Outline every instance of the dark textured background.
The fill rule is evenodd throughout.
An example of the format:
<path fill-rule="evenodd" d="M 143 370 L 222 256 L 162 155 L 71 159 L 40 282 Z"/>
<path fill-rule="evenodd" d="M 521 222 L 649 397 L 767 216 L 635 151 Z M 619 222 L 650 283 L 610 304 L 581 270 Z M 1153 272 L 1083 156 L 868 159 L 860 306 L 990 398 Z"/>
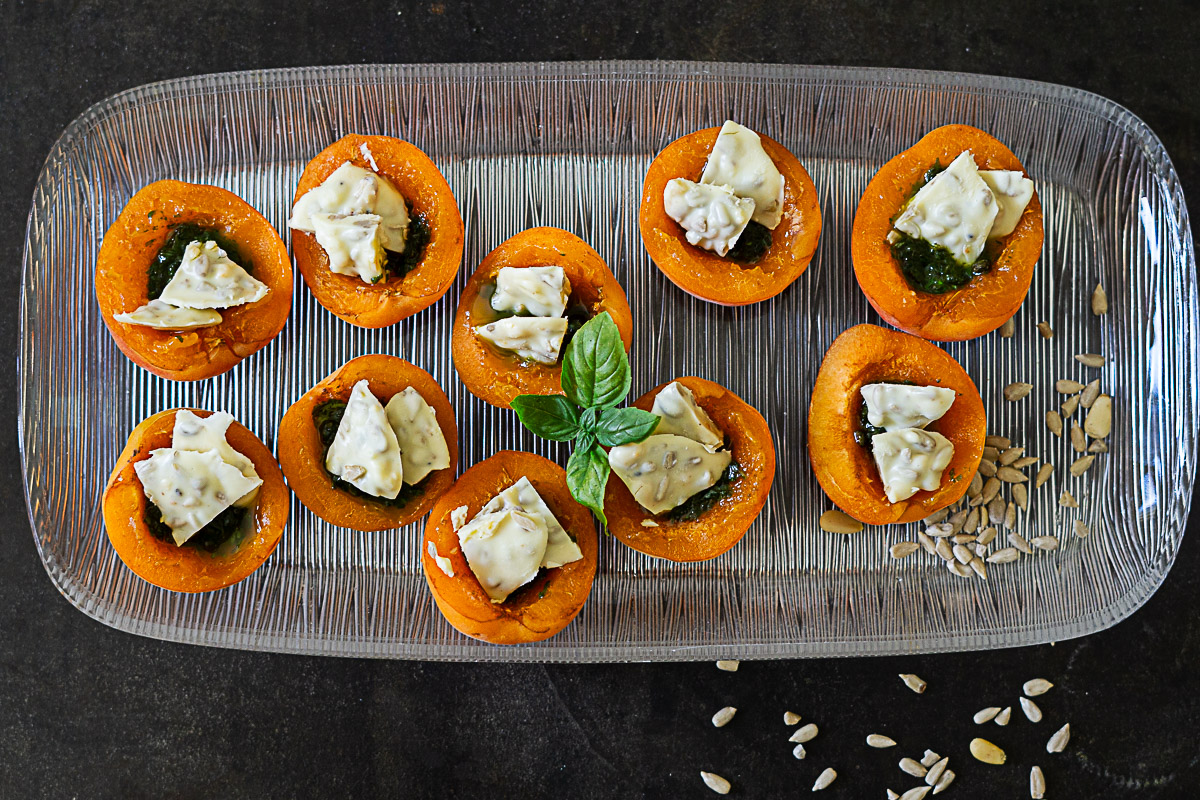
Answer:
<path fill-rule="evenodd" d="M 904 658 L 745 663 L 736 675 L 717 671 L 711 663 L 572 667 L 461 665 L 306 658 L 203 649 L 133 637 L 94 623 L 56 594 L 39 563 L 25 514 L 15 436 L 15 383 L 0 380 L 5 459 L 0 473 L 0 797 L 363 797 L 712 797 L 696 776 L 704 768 L 730 777 L 740 797 L 804 796 L 824 765 L 841 773 L 827 796 L 883 798 L 885 785 L 901 790 L 917 782 L 896 770 L 897 758 L 931 747 L 949 756 L 960 778 L 944 797 L 1027 797 L 1028 766 L 1036 759 L 1047 771 L 1050 798 L 1179 798 L 1199 795 L 1200 618 L 1194 610 L 1200 575 L 1196 543 L 1187 540 L 1163 588 L 1129 621 L 1086 639 L 1020 650 Z M 1009 3 L 911 2 L 889 11 L 875 0 L 846 3 L 658 3 L 344 2 L 313 11 L 301 3 L 247 8 L 245 2 L 5 2 L 0 3 L 0 267 L 5 288 L 0 350 L 15 352 L 21 247 L 29 201 L 39 168 L 58 133 L 89 105 L 117 91 L 159 79 L 226 70 L 339 63 L 669 58 L 929 68 L 1009 75 L 1074 85 L 1112 98 L 1140 115 L 1163 140 L 1197 209 L 1200 119 L 1200 13 L 1194 4 Z M 1038 674 L 1059 684 L 1042 702 L 1047 720 L 986 729 L 1010 754 L 1009 766 L 985 767 L 967 756 L 972 712 L 999 699 L 982 688 L 1006 685 L 1014 702 L 1021 682 Z M 805 762 L 792 759 L 781 715 L 789 707 L 822 726 Z M 1068 752 L 1049 758 L 1041 747 L 1062 720 L 1075 731 Z M 902 741 L 897 750 L 869 751 L 862 737 L 878 729 Z M 903 689 L 895 673 L 919 672 L 931 685 L 922 697 Z M 707 718 L 725 703 L 742 709 L 730 726 L 716 731 Z"/>

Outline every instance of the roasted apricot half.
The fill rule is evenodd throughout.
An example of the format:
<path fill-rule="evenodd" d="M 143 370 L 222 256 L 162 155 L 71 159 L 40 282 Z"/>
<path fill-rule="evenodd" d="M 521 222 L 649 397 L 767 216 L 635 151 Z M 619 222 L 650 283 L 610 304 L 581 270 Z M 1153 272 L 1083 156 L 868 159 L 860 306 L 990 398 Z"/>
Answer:
<path fill-rule="evenodd" d="M 136 363 L 158 376 L 179 381 L 193 381 L 221 374 L 267 344 L 282 330 L 290 312 L 292 300 L 292 266 L 282 239 L 262 215 L 236 195 L 218 187 L 162 179 L 143 188 L 132 197 L 105 234 L 96 266 L 95 289 L 103 320 L 121 351 Z M 175 331 L 116 321 L 114 315 L 133 312 L 149 302 L 149 274 L 153 263 L 175 229 L 186 224 L 215 232 L 236 245 L 243 266 L 269 288 L 262 300 L 221 310 L 221 322 L 213 326 Z"/>
<path fill-rule="evenodd" d="M 917 521 L 957 501 L 965 493 L 981 462 L 986 432 L 986 414 L 977 387 L 955 359 L 936 346 L 917 337 L 864 323 L 839 334 L 827 351 L 814 384 L 808 419 L 808 452 L 814 472 L 826 495 L 843 511 L 862 522 L 877 525 Z M 860 388 L 871 383 L 907 383 L 953 389 L 958 395 L 945 415 L 928 425 L 927 430 L 938 432 L 954 445 L 954 452 L 937 491 L 921 491 L 897 503 L 889 502 L 871 451 L 855 441 L 863 403 Z"/>
<path fill-rule="evenodd" d="M 609 477 L 605 492 L 605 511 L 611 533 L 628 546 L 645 554 L 678 562 L 693 562 L 711 559 L 727 551 L 739 541 L 763 509 L 774 479 L 776 463 L 776 453 L 769 427 L 760 413 L 731 391 L 713 382 L 697 377 L 683 377 L 674 379 L 691 391 L 697 403 L 723 432 L 740 474 L 731 484 L 729 493 L 695 519 L 671 521 L 671 513 L 654 516 L 636 501 L 626 485 L 614 474 Z M 653 389 L 637 399 L 632 406 L 650 412 L 655 398 L 669 382 Z"/>
<path fill-rule="evenodd" d="M 254 513 L 252 529 L 231 554 L 219 550 L 213 554 L 189 545 L 180 546 L 153 536 L 146 521 L 148 500 L 133 465 L 151 456 L 153 450 L 171 447 L 177 408 L 152 415 L 135 427 L 112 472 L 103 495 L 102 508 L 107 535 L 120 558 L 133 572 L 152 584 L 173 591 L 193 593 L 216 590 L 242 581 L 262 564 L 276 547 L 286 524 L 290 503 L 290 494 L 276 460 L 264 444 L 250 431 L 234 420 L 224 434 L 231 447 L 251 460 L 262 483 Z M 190 409 L 200 418 L 208 417 L 212 412 Z"/>
<path fill-rule="evenodd" d="M 465 471 L 459 480 L 435 503 L 427 523 L 421 550 L 422 568 L 438 609 L 455 628 L 468 636 L 501 645 L 540 641 L 557 634 L 577 616 L 589 596 L 597 568 L 597 535 L 591 513 L 573 499 L 566 485 L 566 473 L 558 464 L 527 452 L 502 451 Z M 583 558 L 556 568 L 541 571 L 532 581 L 515 591 L 503 603 L 493 603 L 471 570 L 464 555 L 450 517 L 453 510 L 466 506 L 466 520 L 472 519 L 487 502 L 525 476 L 566 531 L 579 547 Z M 430 549 L 449 561 L 451 576 L 436 563 Z"/>
<path fill-rule="evenodd" d="M 291 405 L 281 420 L 277 439 L 280 465 L 293 492 L 310 511 L 329 523 L 365 532 L 390 529 L 407 525 L 424 515 L 453 482 L 457 467 L 457 430 L 451 405 L 442 389 L 428 372 L 398 357 L 375 354 L 352 359 L 313 387 Z M 384 405 L 396 394 L 412 386 L 432 408 L 449 450 L 450 467 L 429 473 L 416 487 L 419 491 L 415 496 L 402 495 L 406 502 L 396 504 L 336 487 L 325 465 L 325 447 L 313 414 L 328 401 L 348 399 L 355 384 L 366 379 L 371 391 Z"/>
<path fill-rule="evenodd" d="M 981 169 L 1025 172 L 1021 163 L 1005 145 L 983 131 L 966 125 L 947 125 L 930 132 L 910 148 L 891 159 L 872 178 L 858 206 L 853 227 L 851 246 L 855 275 L 866 298 L 884 320 L 901 329 L 926 339 L 948 341 L 974 339 L 999 327 L 1017 312 L 1028 292 L 1043 243 L 1043 216 L 1036 190 L 1012 232 L 998 242 L 989 270 L 957 289 L 938 295 L 914 289 L 906 278 L 887 240 L 895 219 L 913 191 L 935 164 L 944 167 L 968 149 Z"/>
<path fill-rule="evenodd" d="M 615 323 L 628 353 L 632 340 L 632 315 L 623 289 L 598 253 L 581 239 L 564 230 L 551 227 L 539 227 L 524 231 L 508 239 L 489 253 L 468 281 L 458 305 L 452 336 L 452 353 L 455 367 L 462 381 L 474 395 L 495 406 L 507 407 L 513 398 L 522 394 L 561 395 L 561 363 L 547 364 L 523 361 L 515 354 L 494 348 L 475 333 L 474 328 L 495 320 L 497 315 L 491 308 L 486 290 L 494 286 L 500 269 L 506 267 L 561 266 L 571 286 L 567 315 L 574 311 L 589 319 L 607 310 Z"/>
<path fill-rule="evenodd" d="M 293 205 L 308 192 L 320 185 L 346 161 L 389 179 L 408 204 L 410 218 L 429 236 L 416 261 L 403 276 L 390 277 L 372 285 L 355 276 L 336 273 L 329 268 L 329 256 L 313 234 L 295 229 L 292 233 L 292 243 L 297 265 L 307 285 L 320 304 L 344 321 L 365 328 L 386 327 L 412 315 L 440 300 L 455 278 L 462 260 L 465 226 L 448 183 L 428 156 L 412 144 L 392 137 L 349 134 L 330 145 L 310 161 L 301 175 Z"/>
<path fill-rule="evenodd" d="M 645 178 L 639 214 L 639 224 L 642 240 L 653 262 L 667 278 L 684 291 L 698 298 L 721 305 L 734 306 L 756 303 L 779 294 L 804 273 L 816 252 L 822 225 L 817 193 L 812 180 L 797 158 L 778 142 L 759 133 L 762 147 L 784 178 L 783 216 L 779 226 L 771 232 L 771 244 L 755 263 L 741 263 L 690 244 L 683 229 L 664 209 L 664 192 L 669 181 L 676 178 L 698 181 L 721 128 L 713 127 L 682 136 L 664 148 L 652 162 Z"/>

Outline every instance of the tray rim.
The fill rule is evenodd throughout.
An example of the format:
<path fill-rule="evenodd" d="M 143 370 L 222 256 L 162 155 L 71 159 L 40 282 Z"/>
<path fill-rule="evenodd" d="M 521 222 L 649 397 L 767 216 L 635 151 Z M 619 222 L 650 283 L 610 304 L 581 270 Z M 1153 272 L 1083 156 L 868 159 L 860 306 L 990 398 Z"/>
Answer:
<path fill-rule="evenodd" d="M 729 79 L 780 80 L 812 79 L 892 85 L 942 86 L 957 91 L 1003 88 L 1037 94 L 1042 98 L 1093 104 L 1092 113 L 1101 114 L 1138 144 L 1159 180 L 1161 193 L 1171 200 L 1180 235 L 1176 252 L 1196 272 L 1194 239 L 1179 176 L 1161 140 L 1143 120 L 1123 105 L 1095 92 L 1050 82 L 964 72 L 876 67 L 672 60 L 596 60 L 540 62 L 451 62 L 404 64 L 345 64 L 218 72 L 156 81 L 125 89 L 90 105 L 66 126 L 48 151 L 34 185 L 22 251 L 16 369 L 18 386 L 17 435 L 26 513 L 39 557 L 55 589 L 84 615 L 117 630 L 164 641 L 250 651 L 363 658 L 530 663 L 625 663 L 710 660 L 720 658 L 759 659 L 904 655 L 1027 646 L 1089 635 L 1116 625 L 1140 609 L 1161 586 L 1175 562 L 1187 530 L 1196 482 L 1197 460 L 1193 452 L 1183 457 L 1180 473 L 1189 488 L 1183 526 L 1171 543 L 1170 553 L 1141 574 L 1139 581 L 1108 605 L 1083 617 L 1038 628 L 1036 642 L 989 642 L 993 635 L 957 634 L 933 645 L 921 639 L 908 640 L 855 637 L 801 642 L 749 642 L 679 646 L 643 644 L 573 646 L 568 654 L 552 640 L 518 647 L 406 643 L 356 638 L 304 640 L 273 633 L 256 633 L 235 641 L 211 641 L 216 629 L 178 630 L 164 624 L 103 612 L 100 600 L 44 550 L 32 503 L 26 436 L 27 369 L 22 357 L 28 334 L 28 277 L 31 264 L 31 235 L 37 196 L 51 183 L 48 166 L 73 142 L 87 136 L 94 125 L 145 93 L 201 95 L 219 90 L 221 82 L 248 84 L 257 79 L 281 87 L 328 83 L 333 76 L 344 86 L 355 82 L 348 72 L 382 70 L 375 80 L 391 77 L 437 81 L 461 77 L 487 81 L 533 79 L 552 80 L 665 78 L 681 74 Z M 1192 328 L 1200 324 L 1196 282 L 1190 284 Z M 1193 373 L 1200 371 L 1200 349 L 1189 354 Z M 1194 431 L 1200 427 L 1200 407 L 1197 403 L 1190 420 Z"/>

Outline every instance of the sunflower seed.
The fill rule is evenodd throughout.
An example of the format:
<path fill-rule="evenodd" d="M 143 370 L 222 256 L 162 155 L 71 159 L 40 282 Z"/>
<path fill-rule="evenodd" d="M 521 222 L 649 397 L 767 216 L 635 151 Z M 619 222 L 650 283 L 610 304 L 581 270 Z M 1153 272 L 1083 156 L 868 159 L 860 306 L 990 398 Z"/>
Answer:
<path fill-rule="evenodd" d="M 906 757 L 899 760 L 899 768 L 906 773 L 918 778 L 923 778 L 928 771 L 926 767 L 919 762 L 911 758 Z"/>
<path fill-rule="evenodd" d="M 807 754 L 805 748 L 803 744 L 797 744 L 793 749 L 792 754 L 797 760 L 801 760 L 805 758 Z"/>
<path fill-rule="evenodd" d="M 1046 788 L 1045 779 L 1042 771 L 1040 767 L 1035 765 L 1031 768 L 1030 777 L 1030 795 L 1033 800 L 1043 800 Z"/>
<path fill-rule="evenodd" d="M 987 478 L 991 478 L 996 474 L 997 468 L 994 462 L 986 460 L 981 460 L 978 470 L 980 474 Z"/>
<path fill-rule="evenodd" d="M 984 528 L 977 538 L 977 541 L 981 544 L 986 546 L 994 540 L 997 534 L 997 528 L 990 526 Z"/>
<path fill-rule="evenodd" d="M 729 793 L 731 789 L 731 785 L 729 781 L 717 774 L 701 771 L 700 774 L 702 779 L 706 786 L 716 793 L 724 795 Z"/>
<path fill-rule="evenodd" d="M 1087 353 L 1085 354 L 1079 354 L 1075 355 L 1075 360 L 1084 365 L 1093 368 L 1100 368 L 1104 366 L 1106 362 L 1105 356 L 1098 354 Z"/>
<path fill-rule="evenodd" d="M 712 716 L 712 722 L 713 726 L 719 728 L 724 726 L 732 720 L 737 711 L 736 707 L 728 706 L 722 708 Z"/>
<path fill-rule="evenodd" d="M 1015 468 L 1020 469 L 1024 469 L 1037 463 L 1039 459 L 1033 456 L 1026 456 L 1016 460 L 1012 465 Z"/>
<path fill-rule="evenodd" d="M 899 800 L 900 795 L 891 789 L 889 787 L 887 790 L 887 796 L 888 800 Z"/>
<path fill-rule="evenodd" d="M 923 693 L 927 687 L 926 682 L 914 674 L 900 674 L 899 676 L 907 687 L 919 694 Z"/>
<path fill-rule="evenodd" d="M 949 510 L 944 508 L 935 512 L 922 520 L 923 523 L 927 525 L 933 525 L 942 522 L 949 514 Z"/>
<path fill-rule="evenodd" d="M 1074 531 L 1077 536 L 1086 538 L 1090 534 L 1090 530 L 1084 522 L 1080 520 L 1074 520 Z"/>
<path fill-rule="evenodd" d="M 788 726 L 792 726 L 797 724 L 801 721 L 801 716 L 791 711 L 786 711 L 783 716 L 784 723 Z"/>
<path fill-rule="evenodd" d="M 808 723 L 795 731 L 789 739 L 789 742 L 796 743 L 806 743 L 812 740 L 817 736 L 819 731 L 817 725 L 813 723 Z"/>
<path fill-rule="evenodd" d="M 1012 487 L 1012 493 L 1013 499 L 1017 506 L 1023 511 L 1028 510 L 1028 492 L 1027 487 L 1021 484 L 1017 484 Z"/>
<path fill-rule="evenodd" d="M 948 539 L 937 539 L 935 546 L 935 553 L 944 560 L 951 561 L 954 559 L 953 551 L 953 547 Z"/>
<path fill-rule="evenodd" d="M 979 509 L 975 507 L 968 515 L 963 529 L 968 532 L 972 532 L 977 531 L 980 525 L 980 519 L 981 515 Z"/>
<path fill-rule="evenodd" d="M 1033 550 L 1023 536 L 1014 531 L 1008 533 L 1008 539 L 1016 549 L 1026 554 L 1032 554 Z"/>
<path fill-rule="evenodd" d="M 1020 705 L 1024 714 L 1031 722 L 1036 723 L 1041 721 L 1043 715 L 1038 705 L 1026 697 L 1020 697 Z"/>
<path fill-rule="evenodd" d="M 1045 679 L 1039 678 L 1035 678 L 1023 683 L 1022 690 L 1027 697 L 1034 697 L 1042 695 L 1046 693 L 1053 688 L 1054 684 Z"/>
<path fill-rule="evenodd" d="M 1029 394 L 1034 385 L 1023 382 L 1013 382 L 1003 388 L 1003 395 L 1006 400 L 1012 402 L 1023 399 Z"/>
<path fill-rule="evenodd" d="M 897 543 L 891 546 L 890 551 L 892 558 L 897 559 L 901 559 L 913 554 L 920 549 L 920 545 L 916 542 L 907 541 Z"/>
<path fill-rule="evenodd" d="M 1054 470 L 1054 465 L 1047 463 L 1040 468 L 1036 476 L 1034 484 L 1035 489 L 1041 487 L 1051 476 Z"/>
<path fill-rule="evenodd" d="M 995 765 L 1003 764 L 1006 760 L 1006 756 L 1005 752 L 994 744 L 981 738 L 975 738 L 970 743 L 970 752 L 976 759 L 982 762 Z"/>
<path fill-rule="evenodd" d="M 1101 439 L 1105 438 L 1111 433 L 1112 409 L 1112 398 L 1108 395 L 1101 394 L 1094 403 L 1084 423 L 1084 428 L 1087 433 L 1094 438 Z"/>
<path fill-rule="evenodd" d="M 1059 504 L 1064 507 L 1071 508 L 1079 508 L 1079 504 L 1075 499 L 1068 491 L 1064 489 L 1061 494 L 1059 500 Z"/>
<path fill-rule="evenodd" d="M 1000 451 L 997 447 L 985 446 L 982 453 L 982 458 L 994 462 L 1000 457 Z"/>
<path fill-rule="evenodd" d="M 992 720 L 1000 713 L 1001 708 L 997 707 L 988 707 L 976 712 L 973 719 L 976 724 L 983 724 Z"/>
<path fill-rule="evenodd" d="M 1080 403 L 1080 396 L 1072 396 L 1065 401 L 1060 407 L 1061 414 L 1064 419 L 1068 418 L 1075 413 Z"/>
<path fill-rule="evenodd" d="M 968 514 L 966 508 L 957 512 L 948 520 L 953 534 L 959 533 L 962 529 Z"/>
<path fill-rule="evenodd" d="M 1010 501 L 1007 505 L 1005 513 L 1004 524 L 1005 528 L 1010 530 L 1015 527 L 1016 519 L 1016 511 L 1017 509 L 1016 504 Z"/>
<path fill-rule="evenodd" d="M 887 748 L 897 745 L 896 741 L 884 735 L 876 734 L 872 734 L 867 737 L 866 742 L 868 746 L 875 748 Z"/>
<path fill-rule="evenodd" d="M 838 509 L 831 509 L 820 515 L 819 524 L 822 529 L 830 533 L 849 534 L 861 532 L 864 525 Z"/>
<path fill-rule="evenodd" d="M 1047 743 L 1046 747 L 1047 753 L 1055 753 L 1062 752 L 1068 744 L 1070 736 L 1070 727 L 1068 723 L 1053 734 Z"/>
<path fill-rule="evenodd" d="M 823 770 L 814 784 L 812 791 L 817 791 L 825 789 L 833 783 L 837 776 L 836 771 L 831 768 L 827 768 Z"/>
<path fill-rule="evenodd" d="M 1108 453 L 1108 448 L 1105 442 L 1101 439 L 1096 439 L 1089 444 L 1088 449 L 1088 453 Z"/>
<path fill-rule="evenodd" d="M 717 660 L 716 665 L 719 670 L 730 672 L 737 672 L 741 662 L 737 660 Z"/>
<path fill-rule="evenodd" d="M 988 516 L 989 522 L 993 525 L 1001 525 L 1004 519 L 1004 515 L 1007 505 L 1003 497 L 996 495 L 988 505 Z"/>
<path fill-rule="evenodd" d="M 977 543 L 973 546 L 973 550 L 976 556 L 980 558 L 984 558 L 988 552 L 987 546 L 983 544 Z"/>
<path fill-rule="evenodd" d="M 1008 725 L 1011 718 L 1012 708 L 1010 707 L 1005 707 L 996 717 L 994 721 L 997 725 L 1004 726 Z"/>
<path fill-rule="evenodd" d="M 1070 438 L 1073 449 L 1077 452 L 1082 453 L 1086 452 L 1087 444 L 1087 440 L 1083 429 L 1077 422 L 1073 422 L 1070 431 Z"/>
<path fill-rule="evenodd" d="M 1061 379 L 1056 382 L 1055 386 L 1057 391 L 1062 394 L 1074 394 L 1083 389 L 1084 385 L 1075 380 L 1067 379 Z"/>
<path fill-rule="evenodd" d="M 923 766 L 928 767 L 932 766 L 935 763 L 941 759 L 940 755 L 932 750 L 926 749 L 924 755 L 920 761 Z"/>
<path fill-rule="evenodd" d="M 950 541 L 955 544 L 962 544 L 973 543 L 977 538 L 973 535 L 964 533 L 951 537 Z"/>
<path fill-rule="evenodd" d="M 1100 394 L 1099 378 L 1087 384 L 1080 396 L 1080 405 L 1086 409 L 1090 409 Z"/>
<path fill-rule="evenodd" d="M 1034 537 L 1028 541 L 1036 548 L 1048 551 L 1052 551 L 1058 549 L 1059 545 L 1059 541 L 1057 537 L 1048 535 Z"/>
<path fill-rule="evenodd" d="M 1020 483 L 1028 481 L 1028 477 L 1018 470 L 1008 466 L 1003 466 L 998 469 L 996 477 L 1007 483 Z"/>
<path fill-rule="evenodd" d="M 1048 339 L 1053 337 L 1054 333 L 1048 321 L 1038 322 L 1036 327 L 1043 338 Z"/>
<path fill-rule="evenodd" d="M 1005 449 L 1011 446 L 1011 440 L 1005 437 L 994 435 L 989 435 L 985 437 L 985 445 L 1001 449 Z"/>
<path fill-rule="evenodd" d="M 990 503 L 997 495 L 1001 487 L 1001 481 L 997 478 L 991 476 L 984 485 L 981 495 L 984 503 Z"/>
<path fill-rule="evenodd" d="M 928 786 L 932 787 L 937 784 L 948 765 L 949 758 L 947 757 L 940 760 L 931 767 L 925 777 L 925 781 Z"/>
<path fill-rule="evenodd" d="M 934 787 L 932 794 L 937 795 L 946 789 L 954 781 L 956 774 L 951 770 L 947 769 L 943 774 L 942 777 Z"/>
<path fill-rule="evenodd" d="M 1012 338 L 1015 331 L 1015 324 L 1014 319 L 1011 317 L 1002 324 L 999 330 L 999 335 L 1003 338 Z"/>
<path fill-rule="evenodd" d="M 918 786 L 906 791 L 900 798 L 900 800 L 922 800 L 931 791 L 931 787 L 927 786 Z"/>
<path fill-rule="evenodd" d="M 1018 446 L 1008 448 L 1001 453 L 998 458 L 998 464 L 1002 466 L 1008 466 L 1020 458 L 1026 448 Z"/>
<path fill-rule="evenodd" d="M 927 526 L 926 533 L 933 538 L 944 538 L 953 535 L 953 526 L 949 523 L 938 523 L 933 525 Z"/>
<path fill-rule="evenodd" d="M 987 580 L 987 571 L 984 562 L 977 556 L 970 561 L 968 565 L 975 574 L 983 580 Z"/>
<path fill-rule="evenodd" d="M 961 563 L 965 565 L 969 563 L 973 556 L 973 554 L 960 544 L 955 544 L 953 547 L 953 553 L 956 559 Z"/>
<path fill-rule="evenodd" d="M 1045 423 L 1054 436 L 1062 436 L 1063 424 L 1062 418 L 1058 411 L 1050 410 L 1045 413 Z"/>
<path fill-rule="evenodd" d="M 1016 548 L 1008 547 L 996 551 L 987 557 L 987 561 L 994 564 L 1009 563 L 1019 559 L 1019 552 Z"/>
<path fill-rule="evenodd" d="M 917 540 L 920 545 L 929 555 L 936 555 L 934 540 L 924 533 L 919 531 L 917 534 Z"/>
<path fill-rule="evenodd" d="M 1108 298 L 1106 293 L 1101 284 L 1098 283 L 1091 296 L 1091 306 L 1093 314 L 1099 316 L 1107 313 L 1108 309 Z"/>
<path fill-rule="evenodd" d="M 1085 473 L 1090 468 L 1096 457 L 1094 454 L 1082 456 L 1072 464 L 1069 469 L 1070 474 L 1077 477 Z"/>
<path fill-rule="evenodd" d="M 968 486 L 967 495 L 973 498 L 981 494 L 983 483 L 982 477 L 977 471 L 973 476 Z"/>
<path fill-rule="evenodd" d="M 968 578 L 973 574 L 970 568 L 953 559 L 946 562 L 947 568 L 958 577 Z"/>

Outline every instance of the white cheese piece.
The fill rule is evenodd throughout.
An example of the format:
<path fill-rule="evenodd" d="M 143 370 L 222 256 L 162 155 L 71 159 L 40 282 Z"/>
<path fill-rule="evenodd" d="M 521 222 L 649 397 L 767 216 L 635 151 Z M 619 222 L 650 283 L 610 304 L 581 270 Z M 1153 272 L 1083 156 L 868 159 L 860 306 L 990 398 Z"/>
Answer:
<path fill-rule="evenodd" d="M 998 213 L 989 234 L 989 239 L 997 239 L 1011 234 L 1017 225 L 1034 192 L 1034 182 L 1018 171 L 992 170 L 982 170 L 978 173 L 984 182 L 990 188 L 998 204 Z"/>
<path fill-rule="evenodd" d="M 450 517 L 452 528 L 456 531 L 463 527 L 467 520 L 468 506 L 459 506 L 451 511 Z"/>
<path fill-rule="evenodd" d="M 677 382 L 672 382 L 662 389 L 655 398 L 650 412 L 660 417 L 660 421 L 654 430 L 655 434 L 674 434 L 688 438 L 701 444 L 711 451 L 718 449 L 724 444 L 724 434 L 704 410 L 696 403 L 694 395 L 687 387 Z"/>
<path fill-rule="evenodd" d="M 954 451 L 954 445 L 941 434 L 916 428 L 909 428 L 876 435 L 872 438 L 873 453 L 889 502 L 895 503 L 910 497 L 919 490 L 934 491 L 941 485 L 942 473 L 951 461 Z"/>
<path fill-rule="evenodd" d="M 453 578 L 455 575 L 452 563 L 448 557 L 442 556 L 438 553 L 436 546 L 433 541 L 429 541 L 427 548 L 429 554 L 436 564 L 448 577 Z"/>
<path fill-rule="evenodd" d="M 716 483 L 733 458 L 728 451 L 713 453 L 691 439 L 671 434 L 661 435 L 655 434 L 640 442 L 613 447 L 609 453 L 609 464 L 615 474 L 627 485 L 635 500 L 653 514 L 661 514 L 678 506 L 694 495 Z"/>
<path fill-rule="evenodd" d="M 546 526 L 548 541 L 541 565 L 545 568 L 554 568 L 579 560 L 583 557 L 580 549 L 562 526 L 527 478 L 523 475 L 518 481 L 497 495 L 482 508 L 480 514 L 493 513 L 506 509 L 518 510 L 540 520 Z"/>
<path fill-rule="evenodd" d="M 262 484 L 261 479 L 245 477 L 236 467 L 224 462 L 215 450 L 200 452 L 161 448 L 153 451 L 150 457 L 133 465 L 147 497 L 160 510 L 164 522 L 170 527 L 176 544 L 181 545 L 239 498 L 243 497 Z"/>
<path fill-rule="evenodd" d="M 495 292 L 490 300 L 491 306 L 495 311 L 521 313 L 539 317 L 559 317 L 564 314 L 571 291 L 571 285 L 562 267 L 554 266 L 520 268 L 503 267 L 496 273 Z"/>
<path fill-rule="evenodd" d="M 493 603 L 501 603 L 516 589 L 532 580 L 540 569 L 547 543 L 547 529 L 541 519 L 515 509 L 506 509 L 492 513 L 481 514 L 457 531 L 460 545 L 470 568 Z"/>
<path fill-rule="evenodd" d="M 522 358 L 545 364 L 555 364 L 558 360 L 563 341 L 569 322 L 564 318 L 526 317 L 509 317 L 474 328 L 476 334 L 501 349 L 514 352 Z"/>
<path fill-rule="evenodd" d="M 971 152 L 965 150 L 948 167 L 925 184 L 916 194 L 895 221 L 894 226 L 897 230 L 948 250 L 957 262 L 966 265 L 973 264 L 981 254 L 998 213 L 998 204 L 991 190 L 981 177 Z"/>
<path fill-rule="evenodd" d="M 354 385 L 336 434 L 326 456 L 326 467 L 329 472 L 370 495 L 395 499 L 403 484 L 402 461 L 397 439 L 380 401 L 370 392 L 367 380 L 361 380 Z"/>
<path fill-rule="evenodd" d="M 724 256 L 733 248 L 754 214 L 754 200 L 747 198 L 738 198 L 729 187 L 698 184 L 684 178 L 676 178 L 668 182 L 664 191 L 664 210 L 673 219 L 680 224 L 689 243 Z"/>
<path fill-rule="evenodd" d="M 359 150 L 374 172 L 379 173 L 379 168 L 366 142 L 362 142 L 359 147 Z"/>
<path fill-rule="evenodd" d="M 166 330 L 184 330 L 211 326 L 220 324 L 222 317 L 218 310 L 179 308 L 156 298 L 132 312 L 115 314 L 114 319 L 118 322 Z"/>
<path fill-rule="evenodd" d="M 380 216 L 372 214 L 340 215 L 316 213 L 311 215 L 316 240 L 327 253 L 330 271 L 343 275 L 356 276 L 367 283 L 375 283 L 384 276 L 385 254 L 381 239 Z"/>
<path fill-rule="evenodd" d="M 248 457 L 234 449 L 226 440 L 226 432 L 234 417 L 227 412 L 216 412 L 203 419 L 185 408 L 176 412 L 173 432 L 172 447 L 178 450 L 202 452 L 209 451 L 216 451 L 224 462 L 236 468 L 247 478 L 259 478 L 253 463 Z M 234 504 L 243 507 L 251 507 L 257 498 L 257 489 L 237 500 Z"/>
<path fill-rule="evenodd" d="M 762 147 L 761 140 L 757 133 L 733 121 L 726 121 L 720 130 L 701 177 L 701 184 L 729 187 L 738 197 L 754 199 L 753 221 L 773 230 L 779 225 L 782 217 L 784 190 L 784 179 L 775 164 Z"/>
<path fill-rule="evenodd" d="M 931 422 L 941 418 L 949 409 L 958 395 L 954 390 L 932 386 L 915 386 L 896 384 L 877 383 L 865 385 L 859 390 L 867 407 L 869 425 L 892 431 L 908 428 L 924 428 Z"/>
<path fill-rule="evenodd" d="M 380 240 L 385 249 L 399 253 L 404 252 L 409 222 L 409 216 L 405 200 L 388 178 L 354 165 L 347 161 L 338 167 L 322 184 L 303 195 L 294 206 L 288 224 L 293 229 L 314 232 L 313 215 L 318 214 L 349 216 L 372 213 L 380 217 Z"/>
<path fill-rule="evenodd" d="M 186 246 L 180 266 L 159 297 L 162 301 L 181 308 L 206 309 L 220 309 L 256 302 L 266 296 L 269 290 L 267 286 L 253 277 L 240 266 L 228 258 L 227 254 L 214 242 L 193 241 Z"/>
<path fill-rule="evenodd" d="M 403 468 L 403 482 L 414 486 L 431 472 L 448 468 L 450 464 L 449 450 L 442 430 L 437 421 L 435 411 L 412 386 L 392 396 L 385 408 L 387 419 L 396 437 L 399 446 Z"/>

